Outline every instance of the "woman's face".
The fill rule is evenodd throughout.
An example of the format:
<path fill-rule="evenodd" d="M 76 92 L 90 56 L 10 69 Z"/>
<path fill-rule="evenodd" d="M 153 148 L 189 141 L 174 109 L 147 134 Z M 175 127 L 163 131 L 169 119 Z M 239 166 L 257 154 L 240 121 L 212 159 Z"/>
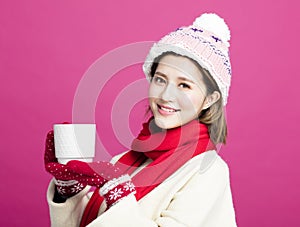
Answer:
<path fill-rule="evenodd" d="M 167 129 L 174 128 L 185 124 L 198 117 L 201 111 L 206 105 L 206 88 L 202 79 L 203 77 L 200 71 L 193 61 L 186 57 L 171 55 L 165 55 L 160 61 L 150 84 L 149 93 L 149 103 L 157 125 L 162 128 Z"/>

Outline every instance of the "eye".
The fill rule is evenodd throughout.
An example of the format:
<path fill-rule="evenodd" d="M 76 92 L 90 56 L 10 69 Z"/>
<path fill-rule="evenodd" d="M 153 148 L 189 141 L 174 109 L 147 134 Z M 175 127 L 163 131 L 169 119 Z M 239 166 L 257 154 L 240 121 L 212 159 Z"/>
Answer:
<path fill-rule="evenodd" d="M 187 89 L 191 89 L 191 86 L 189 84 L 185 83 L 180 83 L 179 86 L 180 88 Z"/>
<path fill-rule="evenodd" d="M 159 76 L 156 76 L 156 74 L 153 78 L 154 82 L 157 84 L 162 85 L 160 84 L 165 84 L 166 82 L 167 81 L 163 78 Z"/>

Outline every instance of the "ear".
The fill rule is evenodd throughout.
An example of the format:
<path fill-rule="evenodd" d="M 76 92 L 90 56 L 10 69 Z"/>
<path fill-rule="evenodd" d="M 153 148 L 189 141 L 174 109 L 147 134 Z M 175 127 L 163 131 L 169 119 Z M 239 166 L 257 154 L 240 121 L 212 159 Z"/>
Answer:
<path fill-rule="evenodd" d="M 211 94 L 212 95 L 207 96 L 204 102 L 203 109 L 202 107 L 203 111 L 205 109 L 207 109 L 219 100 L 221 96 L 219 92 L 215 91 Z"/>

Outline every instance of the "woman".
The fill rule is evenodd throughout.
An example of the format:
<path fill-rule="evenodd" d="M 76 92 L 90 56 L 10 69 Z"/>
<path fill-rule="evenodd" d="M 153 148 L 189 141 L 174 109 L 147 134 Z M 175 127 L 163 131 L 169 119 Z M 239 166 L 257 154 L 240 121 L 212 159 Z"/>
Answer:
<path fill-rule="evenodd" d="M 145 73 L 150 81 L 149 94 L 149 106 L 153 116 L 145 123 L 139 136 L 133 141 L 131 150 L 115 157 L 110 163 L 103 162 L 85 163 L 78 161 L 71 161 L 64 165 L 58 163 L 54 155 L 53 132 L 49 132 L 46 140 L 45 164 L 46 170 L 54 176 L 48 188 L 47 197 L 50 209 L 51 222 L 53 226 L 150 226 L 194 226 L 209 227 L 224 226 L 228 227 L 236 226 L 235 217 L 230 188 L 229 173 L 226 163 L 216 154 L 216 144 L 225 144 L 227 132 L 224 110 L 227 100 L 231 77 L 231 70 L 228 52 L 230 34 L 227 26 L 221 18 L 214 14 L 202 14 L 191 26 L 180 28 L 164 37 L 152 47 L 143 67 Z M 91 186 L 96 186 L 95 192 L 89 192 Z"/>

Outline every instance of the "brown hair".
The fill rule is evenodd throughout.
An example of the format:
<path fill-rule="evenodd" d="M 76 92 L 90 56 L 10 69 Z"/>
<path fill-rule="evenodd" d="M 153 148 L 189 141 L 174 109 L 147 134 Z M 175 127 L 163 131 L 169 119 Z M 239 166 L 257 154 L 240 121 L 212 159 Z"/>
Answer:
<path fill-rule="evenodd" d="M 227 125 L 225 117 L 225 111 L 223 107 L 222 95 L 217 84 L 210 74 L 209 71 L 203 68 L 194 60 L 188 57 L 187 57 L 195 63 L 203 76 L 203 81 L 206 86 L 207 94 L 205 95 L 209 96 L 215 91 L 219 92 L 220 96 L 217 102 L 211 105 L 209 108 L 202 110 L 198 118 L 199 122 L 206 124 L 208 128 L 211 140 L 216 144 L 222 143 L 226 145 L 227 129 Z M 150 74 L 151 78 L 153 77 L 160 61 L 163 56 L 169 55 L 182 56 L 176 53 L 172 52 L 166 52 L 156 58 L 152 64 Z"/>

